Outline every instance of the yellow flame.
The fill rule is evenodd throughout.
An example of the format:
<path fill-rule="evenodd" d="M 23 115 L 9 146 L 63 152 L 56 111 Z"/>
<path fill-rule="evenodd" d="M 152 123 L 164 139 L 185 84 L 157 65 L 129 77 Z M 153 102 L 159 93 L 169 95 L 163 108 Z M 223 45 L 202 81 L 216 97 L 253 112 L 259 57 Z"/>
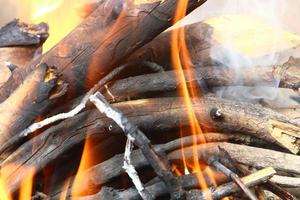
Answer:
<path fill-rule="evenodd" d="M 32 1 L 31 2 L 30 9 L 32 10 L 30 18 L 33 20 L 37 19 L 37 18 L 41 17 L 50 13 L 61 6 L 63 4 L 64 0 L 34 0 Z"/>
<path fill-rule="evenodd" d="M 18 0 L 19 5 L 19 9 L 18 18 L 23 20 L 27 20 L 31 23 L 37 23 L 44 22 L 48 23 L 49 27 L 49 37 L 43 46 L 44 51 L 48 51 L 51 48 L 56 44 L 75 28 L 82 20 L 82 19 L 78 10 L 78 6 L 88 2 L 88 0 L 32 0 L 26 1 L 22 0 Z"/>
<path fill-rule="evenodd" d="M 59 200 L 66 200 L 67 196 L 68 188 L 70 182 L 70 178 L 68 178 L 65 183 L 62 190 L 63 191 L 59 198 Z"/>
<path fill-rule="evenodd" d="M 198 87 L 194 87 L 193 83 L 190 83 L 189 87 L 185 83 L 179 92 L 181 92 L 184 98 L 184 102 L 187 108 L 188 115 L 190 123 L 190 126 L 193 137 L 193 151 L 194 157 L 193 155 L 192 171 L 195 172 L 203 172 L 201 167 L 198 159 L 197 136 L 199 134 L 203 134 L 198 120 L 195 112 L 192 105 L 192 97 L 198 97 L 200 90 L 195 89 Z M 174 67 L 178 72 L 177 75 L 177 79 L 181 82 L 186 83 L 186 78 L 183 72 L 183 65 L 187 68 L 191 68 L 191 62 L 187 46 L 186 45 L 184 28 L 180 28 L 172 31 L 171 44 L 171 51 L 172 63 Z M 176 13 L 174 18 L 175 22 L 177 21 L 186 15 L 187 6 L 188 4 L 188 0 L 182 0 L 178 2 Z M 200 184 L 201 189 L 207 188 L 207 184 L 202 174 L 203 173 L 199 173 L 198 179 Z M 186 161 L 183 157 L 184 163 L 184 167 L 188 170 Z M 203 136 L 201 143 L 206 143 L 205 139 Z M 190 73 L 186 75 L 192 78 L 193 74 Z M 195 88 L 190 90 L 187 88 Z M 213 180 L 213 176 L 209 177 Z"/>
<path fill-rule="evenodd" d="M 12 200 L 12 199 L 11 195 L 7 192 L 7 189 L 3 179 L 1 177 L 0 179 L 0 199 L 3 200 Z"/>
<path fill-rule="evenodd" d="M 32 189 L 33 183 L 33 179 L 35 171 L 34 168 L 28 168 L 26 177 L 23 180 L 21 184 L 19 199 L 20 200 L 26 200 L 31 199 Z"/>

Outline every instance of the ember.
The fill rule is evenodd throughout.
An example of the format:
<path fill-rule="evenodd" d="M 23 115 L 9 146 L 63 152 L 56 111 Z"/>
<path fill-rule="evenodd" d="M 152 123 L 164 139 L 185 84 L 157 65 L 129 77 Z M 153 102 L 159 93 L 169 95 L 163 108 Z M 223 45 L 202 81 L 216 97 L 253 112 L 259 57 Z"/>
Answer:
<path fill-rule="evenodd" d="M 227 12 L 204 19 L 195 23 L 181 22 L 188 20 L 192 11 L 199 7 L 201 12 L 208 12 L 207 2 L 203 0 L 69 0 L 40 1 L 33 0 L 19 5 L 23 8 L 17 13 L 21 19 L 14 20 L 0 29 L 0 147 L 1 156 L 0 167 L 0 200 L 50 199 L 65 200 L 70 199 L 83 200 L 106 199 L 186 199 L 190 200 L 231 199 L 300 199 L 300 94 L 300 60 L 297 56 L 300 36 L 251 13 Z M 21 21 L 29 19 L 30 25 Z"/>

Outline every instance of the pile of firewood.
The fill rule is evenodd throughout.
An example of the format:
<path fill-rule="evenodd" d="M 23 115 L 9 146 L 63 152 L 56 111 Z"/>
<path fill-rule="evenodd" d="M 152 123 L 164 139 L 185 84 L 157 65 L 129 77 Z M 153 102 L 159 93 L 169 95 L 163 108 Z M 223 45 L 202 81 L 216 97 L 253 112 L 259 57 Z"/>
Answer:
<path fill-rule="evenodd" d="M 299 110 L 300 60 L 291 57 L 284 64 L 248 67 L 241 71 L 236 82 L 236 70 L 210 57 L 211 46 L 219 44 L 212 38 L 213 28 L 202 22 L 165 32 L 173 24 L 178 1 L 167 0 L 135 5 L 129 1 L 107 0 L 91 4 L 83 22 L 61 41 L 44 55 L 40 50 L 48 35 L 47 24 L 29 25 L 15 20 L 0 29 L 0 124 L 1 180 L 10 194 L 16 198 L 24 181 L 33 167 L 34 173 L 32 199 L 203 199 L 221 199 L 229 196 L 235 199 L 267 199 L 271 198 L 296 199 L 300 197 L 300 114 Z M 186 43 L 190 56 L 190 67 L 183 65 L 184 71 L 173 70 L 171 55 L 172 33 L 184 30 Z M 272 99 L 265 99 L 236 101 L 230 92 L 232 88 L 243 90 L 273 90 L 281 94 Z M 180 90 L 185 87 L 202 92 L 191 98 L 188 106 Z M 190 113 L 192 109 L 201 131 L 196 135 L 192 134 Z M 78 170 L 88 143 L 89 149 L 89 165 L 82 170 Z M 206 1 L 190 0 L 187 6 L 187 14 Z M 279 80 L 279 88 L 264 86 L 258 87 L 257 82 L 273 83 Z M 179 72 L 186 76 L 185 81 L 177 79 Z M 221 87 L 224 92 L 222 98 L 217 94 Z M 179 57 L 184 57 L 184 51 L 179 51 Z M 198 165 L 199 170 L 195 170 L 193 165 Z"/>

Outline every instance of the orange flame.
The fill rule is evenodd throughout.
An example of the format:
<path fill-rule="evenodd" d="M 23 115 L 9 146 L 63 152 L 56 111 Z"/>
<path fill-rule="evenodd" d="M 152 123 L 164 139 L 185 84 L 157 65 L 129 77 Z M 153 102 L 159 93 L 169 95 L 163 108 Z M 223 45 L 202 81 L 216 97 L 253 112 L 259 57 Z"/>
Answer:
<path fill-rule="evenodd" d="M 72 199 L 76 199 L 75 197 L 79 195 L 80 195 L 81 192 L 78 191 L 82 191 L 82 184 L 81 180 L 82 176 L 82 172 L 91 166 L 92 166 L 93 161 L 92 148 L 92 141 L 88 133 L 86 137 L 86 138 L 82 155 L 79 167 L 76 174 L 75 178 L 73 182 L 72 191 L 71 190 Z"/>
<path fill-rule="evenodd" d="M 187 108 L 188 112 L 188 117 L 190 122 L 190 126 L 193 137 L 193 155 L 192 172 L 201 172 L 202 170 L 198 159 L 197 142 L 197 135 L 203 133 L 201 128 L 195 112 L 192 105 L 192 98 L 200 95 L 200 91 L 194 83 L 189 83 L 189 85 L 184 84 L 179 92 L 181 93 L 184 98 L 184 102 Z M 176 76 L 179 82 L 186 82 L 186 78 L 183 72 L 183 67 L 191 68 L 191 62 L 188 49 L 185 40 L 185 35 L 184 28 L 180 28 L 172 31 L 171 44 L 171 51 L 172 63 L 174 67 L 178 72 Z M 182 0 L 178 2 L 177 9 L 174 18 L 175 22 L 182 18 L 186 15 L 187 6 L 188 4 L 188 0 Z M 199 173 L 200 174 L 198 178 L 199 179 L 200 187 L 203 189 L 207 188 L 207 184 L 203 176 Z M 186 161 L 183 157 L 185 169 L 188 169 Z M 205 139 L 203 136 L 201 143 L 206 143 Z M 187 76 L 192 77 L 193 75 L 192 73 L 188 73 Z M 214 180 L 211 173 L 210 178 L 212 180 Z"/>
<path fill-rule="evenodd" d="M 9 191 L 9 185 L 10 179 L 14 179 L 13 174 L 12 176 L 11 171 L 17 167 L 16 165 L 8 165 L 1 168 L 0 173 L 0 199 L 3 200 L 13 200 L 12 194 Z M 32 193 L 33 180 L 35 173 L 35 168 L 33 167 L 27 167 L 22 166 L 21 168 L 26 172 L 26 176 L 24 176 L 20 185 L 19 196 L 18 200 L 26 200 L 31 199 Z"/>
<path fill-rule="evenodd" d="M 27 174 L 27 175 L 23 181 L 22 180 L 20 191 L 19 199 L 22 200 L 26 200 L 31 199 L 32 189 L 33 183 L 33 179 L 35 171 L 34 168 L 29 168 Z"/>
<path fill-rule="evenodd" d="M 65 183 L 62 190 L 63 191 L 61 195 L 60 196 L 59 200 L 66 200 L 67 196 L 68 190 L 67 191 L 70 182 L 70 178 L 68 178 Z"/>

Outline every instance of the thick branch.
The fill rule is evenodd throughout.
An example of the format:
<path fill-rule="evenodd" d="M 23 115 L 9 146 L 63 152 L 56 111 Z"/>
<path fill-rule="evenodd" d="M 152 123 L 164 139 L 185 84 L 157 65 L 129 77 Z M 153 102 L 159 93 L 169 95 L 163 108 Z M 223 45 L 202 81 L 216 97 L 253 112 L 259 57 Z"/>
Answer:
<path fill-rule="evenodd" d="M 216 155 L 220 153 L 219 147 L 225 150 L 235 162 L 242 164 L 259 168 L 264 168 L 262 167 L 270 166 L 279 171 L 289 172 L 291 173 L 300 174 L 299 166 L 300 164 L 300 160 L 299 156 L 289 154 L 276 151 L 259 148 L 242 145 L 233 144 L 229 143 L 220 143 L 216 144 L 210 143 L 212 144 L 207 144 L 199 145 L 197 149 L 198 153 L 198 158 L 202 160 L 206 160 L 210 155 Z M 187 159 L 192 159 L 194 155 L 192 147 L 187 147 L 183 149 L 184 154 Z M 169 158 L 173 160 L 174 159 L 180 159 L 182 155 L 181 150 L 177 150 L 169 154 Z"/>
<path fill-rule="evenodd" d="M 138 98 L 157 95 L 158 94 L 176 91 L 178 89 L 185 83 L 178 81 L 176 75 L 178 71 L 165 71 L 165 72 L 143 75 L 131 77 L 116 81 L 109 87 L 110 94 L 113 94 L 115 101 L 122 101 L 126 99 Z M 191 72 L 187 70 L 183 71 L 186 75 L 186 81 L 188 86 L 199 86 L 211 88 L 216 87 L 234 85 L 241 85 L 241 83 L 235 81 L 236 72 L 232 69 L 227 67 L 212 67 L 196 68 Z M 278 79 L 279 73 L 281 66 L 265 66 L 267 67 L 258 66 L 251 68 L 246 68 L 238 74 L 243 81 L 242 85 L 251 86 L 256 86 L 258 81 L 262 81 L 266 83 L 272 83 Z M 283 78 L 281 83 L 285 85 L 293 85 L 295 82 L 285 82 L 289 80 Z M 285 73 L 292 73 L 289 68 Z M 106 98 L 111 98 L 110 95 L 106 94 Z M 260 76 L 257 76 L 258 69 L 260 72 Z M 187 76 L 188 72 L 194 76 Z M 300 75 L 298 80 L 300 84 Z M 196 83 L 194 84 L 188 84 L 190 83 Z"/>

